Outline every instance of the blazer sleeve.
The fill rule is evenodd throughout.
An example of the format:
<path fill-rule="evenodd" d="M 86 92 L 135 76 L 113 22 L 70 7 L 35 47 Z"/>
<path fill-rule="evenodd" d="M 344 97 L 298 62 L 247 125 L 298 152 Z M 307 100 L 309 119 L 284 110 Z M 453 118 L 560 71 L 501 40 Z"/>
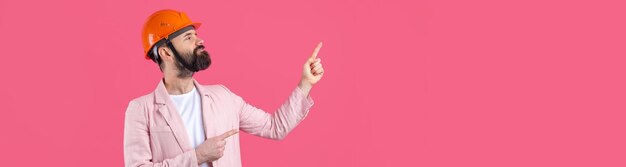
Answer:
<path fill-rule="evenodd" d="M 314 103 L 310 96 L 305 96 L 302 90 L 298 88 L 292 91 L 291 95 L 289 97 L 274 113 L 270 114 L 247 103 L 239 96 L 229 91 L 226 87 L 222 86 L 230 95 L 234 102 L 237 111 L 238 109 L 240 129 L 247 133 L 266 138 L 276 140 L 281 140 L 285 138 L 289 132 L 297 126 L 306 116 Z"/>
<path fill-rule="evenodd" d="M 152 152 L 150 144 L 149 132 L 146 111 L 139 103 L 134 100 L 130 102 L 130 103 L 126 111 L 124 130 L 124 151 L 125 167 L 159 167 L 174 166 L 197 167 L 198 165 L 195 150 L 188 151 L 171 159 L 167 159 L 161 162 L 152 162 Z"/>

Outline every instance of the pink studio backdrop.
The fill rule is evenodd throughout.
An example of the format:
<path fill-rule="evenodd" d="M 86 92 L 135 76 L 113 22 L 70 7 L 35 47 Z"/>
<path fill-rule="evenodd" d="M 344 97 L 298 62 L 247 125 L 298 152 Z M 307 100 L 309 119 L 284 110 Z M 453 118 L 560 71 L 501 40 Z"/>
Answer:
<path fill-rule="evenodd" d="M 283 141 L 278 142 L 242 134 L 242 154 L 244 167 L 383 166 L 626 166 L 626 6 L 622 0 L 519 0 L 515 1 L 485 0 L 466 1 L 458 0 L 329 0 L 307 1 L 278 0 L 260 1 L 80 1 L 58 0 L 52 1 L 0 0 L 0 77 L 0 105 L 2 112 L 0 123 L 0 166 L 123 166 L 123 130 L 124 112 L 130 100 L 153 90 L 162 75 L 155 64 L 143 59 L 140 38 L 142 24 L 148 15 L 159 9 L 170 8 L 185 11 L 194 20 L 205 23 L 199 32 L 215 62 L 208 70 L 194 75 L 203 84 L 224 84 L 255 106 L 272 111 L 285 100 L 299 79 L 302 65 L 318 41 L 325 42 L 319 56 L 323 59 L 326 75 L 311 93 L 316 103 L 307 119 Z"/>

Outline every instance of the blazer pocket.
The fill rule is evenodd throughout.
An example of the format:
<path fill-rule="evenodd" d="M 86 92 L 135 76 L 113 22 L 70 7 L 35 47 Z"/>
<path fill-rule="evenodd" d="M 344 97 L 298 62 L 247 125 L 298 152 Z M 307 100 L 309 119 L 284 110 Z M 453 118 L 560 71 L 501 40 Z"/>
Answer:
<path fill-rule="evenodd" d="M 160 162 L 165 159 L 172 158 L 179 153 L 180 147 L 179 149 L 178 143 L 170 126 L 150 126 L 150 133 L 152 153 L 153 162 Z"/>

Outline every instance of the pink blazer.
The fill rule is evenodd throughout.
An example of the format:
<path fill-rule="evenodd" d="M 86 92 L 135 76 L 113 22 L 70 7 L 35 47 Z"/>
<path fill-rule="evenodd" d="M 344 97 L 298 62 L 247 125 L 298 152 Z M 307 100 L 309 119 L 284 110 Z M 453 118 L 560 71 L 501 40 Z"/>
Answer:
<path fill-rule="evenodd" d="M 154 92 L 132 100 L 126 110 L 124 132 L 124 152 L 125 166 L 129 167 L 142 166 L 198 166 L 197 160 L 194 149 L 190 144 L 186 129 L 167 92 L 161 80 Z M 248 104 L 240 97 L 231 92 L 225 87 L 221 85 L 212 85 L 204 86 L 194 81 L 196 88 L 201 95 L 203 117 L 206 137 L 210 138 L 224 133 L 232 129 L 239 129 L 247 133 L 270 139 L 281 140 L 305 118 L 314 102 L 310 97 L 305 97 L 304 93 L 298 88 L 293 91 L 287 100 L 274 114 L 270 114 Z M 239 138 L 238 134 L 228 138 L 223 157 L 209 164 L 215 167 L 241 167 L 241 162 Z"/>

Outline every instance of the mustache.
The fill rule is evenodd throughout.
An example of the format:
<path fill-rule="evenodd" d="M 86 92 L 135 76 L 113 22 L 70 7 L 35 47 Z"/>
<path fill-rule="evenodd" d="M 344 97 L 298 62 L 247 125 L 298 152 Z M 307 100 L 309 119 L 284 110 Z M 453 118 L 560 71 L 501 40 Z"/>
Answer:
<path fill-rule="evenodd" d="M 201 50 L 205 49 L 205 46 L 203 45 L 199 45 L 201 46 L 197 46 L 194 50 L 194 53 L 196 53 Z M 205 50 L 204 52 L 206 52 Z"/>

